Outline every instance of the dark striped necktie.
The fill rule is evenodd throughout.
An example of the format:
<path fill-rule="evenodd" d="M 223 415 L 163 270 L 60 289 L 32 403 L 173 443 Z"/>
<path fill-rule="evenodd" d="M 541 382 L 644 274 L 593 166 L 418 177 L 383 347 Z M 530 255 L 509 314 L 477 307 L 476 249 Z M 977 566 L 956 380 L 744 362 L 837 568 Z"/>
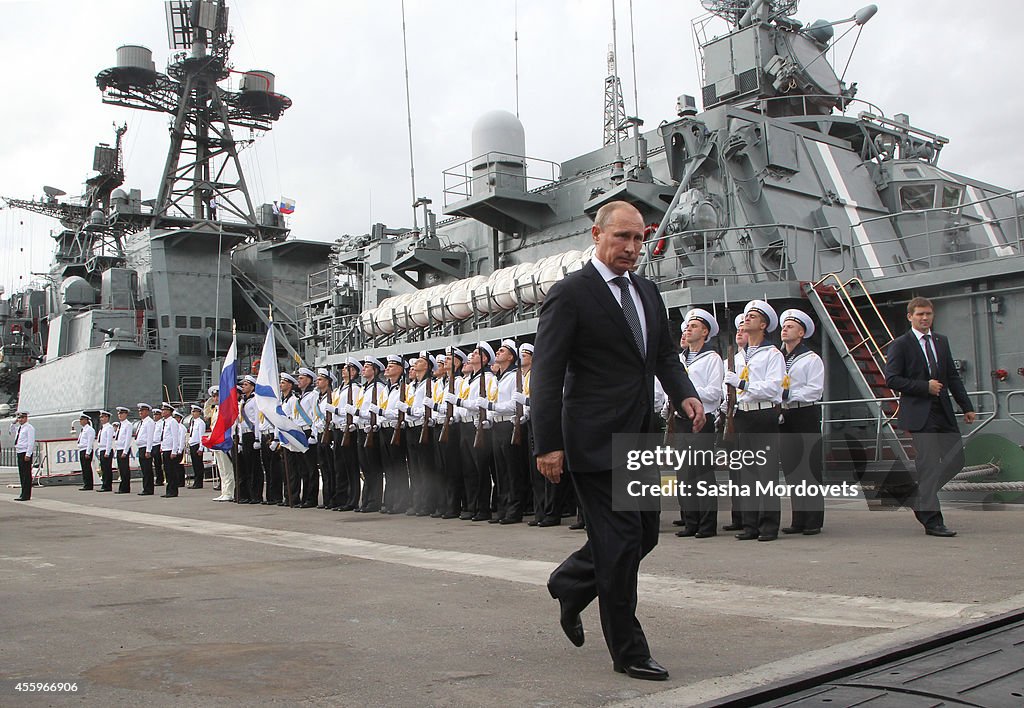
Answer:
<path fill-rule="evenodd" d="M 642 355 L 645 355 L 645 349 L 639 315 L 635 304 L 629 290 L 629 280 L 627 276 L 619 276 L 611 280 L 620 288 L 620 303 L 626 320 L 632 332 L 635 344 Z"/>

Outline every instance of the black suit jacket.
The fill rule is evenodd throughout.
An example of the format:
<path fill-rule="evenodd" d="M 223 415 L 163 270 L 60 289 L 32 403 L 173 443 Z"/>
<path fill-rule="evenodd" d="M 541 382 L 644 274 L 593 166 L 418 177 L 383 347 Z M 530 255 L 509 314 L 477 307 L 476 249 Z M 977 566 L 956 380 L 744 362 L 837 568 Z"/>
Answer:
<path fill-rule="evenodd" d="M 658 377 L 677 410 L 683 398 L 698 397 L 678 357 L 678 348 L 669 329 L 666 307 L 654 283 L 642 277 L 632 276 L 644 306 L 647 331 L 646 356 L 639 352 L 620 305 L 593 264 L 588 263 L 553 286 L 542 306 L 536 340 L 536 356 L 531 375 L 531 414 L 537 455 L 564 449 L 569 470 L 575 474 L 612 470 L 612 434 L 648 432 L 653 415 L 654 376 Z"/>
<path fill-rule="evenodd" d="M 924 353 L 914 332 L 910 330 L 893 341 L 888 347 L 885 373 L 887 386 L 900 394 L 900 404 L 898 416 L 900 427 L 909 431 L 920 431 L 925 427 L 933 399 L 928 390 L 928 382 L 931 378 Z M 974 411 L 962 380 L 954 365 L 948 339 L 932 330 L 931 334 L 939 372 L 935 378 L 945 386 L 937 399 L 949 420 L 956 424 L 950 393 L 964 412 Z"/>

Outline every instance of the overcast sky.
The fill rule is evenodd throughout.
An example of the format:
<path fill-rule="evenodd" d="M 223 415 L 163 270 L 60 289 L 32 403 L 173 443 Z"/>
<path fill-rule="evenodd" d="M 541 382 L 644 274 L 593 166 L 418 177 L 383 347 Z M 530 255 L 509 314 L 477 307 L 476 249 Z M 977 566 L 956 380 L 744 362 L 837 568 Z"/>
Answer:
<path fill-rule="evenodd" d="M 289 222 L 295 237 L 330 241 L 345 233 L 365 233 L 375 221 L 395 227 L 412 225 L 400 1 L 233 0 L 228 3 L 235 42 L 232 58 L 235 70 L 266 69 L 276 73 L 276 90 L 295 101 L 276 126 L 242 154 L 255 204 L 290 196 L 298 205 Z M 606 50 L 612 39 L 610 0 L 406 0 L 406 15 L 417 194 L 443 204 L 442 171 L 470 159 L 472 123 L 491 109 L 516 110 L 514 30 L 518 13 L 519 107 L 530 156 L 559 162 L 601 146 Z M 167 115 L 102 105 L 94 76 L 115 63 L 115 48 L 126 43 L 150 47 L 159 71 L 169 58 L 162 1 L 150 0 L 0 0 L 0 60 L 8 85 L 0 120 L 0 195 L 25 198 L 40 196 L 44 183 L 80 195 L 91 166 L 93 145 L 113 141 L 112 122 L 126 122 L 126 186 L 141 188 L 144 198 L 154 198 L 167 149 Z M 1021 32 L 1024 4 L 1014 0 L 880 0 L 878 13 L 865 27 L 845 79 L 859 83 L 858 97 L 879 105 L 889 115 L 906 111 L 916 126 L 951 138 L 939 164 L 1013 190 L 1024 186 L 1019 124 L 1024 113 L 1019 73 L 1024 63 Z M 617 0 L 619 63 L 628 114 L 639 113 L 648 128 L 673 117 L 677 94 L 701 95 L 690 20 L 704 13 L 698 0 L 632 0 L 639 110 L 635 108 L 630 38 L 630 1 Z M 0 283 L 10 291 L 49 266 L 55 221 L 0 209 Z M 849 18 L 860 6 L 860 0 L 804 0 L 796 17 L 804 21 Z M 837 47 L 842 65 L 851 47 L 852 34 Z"/>

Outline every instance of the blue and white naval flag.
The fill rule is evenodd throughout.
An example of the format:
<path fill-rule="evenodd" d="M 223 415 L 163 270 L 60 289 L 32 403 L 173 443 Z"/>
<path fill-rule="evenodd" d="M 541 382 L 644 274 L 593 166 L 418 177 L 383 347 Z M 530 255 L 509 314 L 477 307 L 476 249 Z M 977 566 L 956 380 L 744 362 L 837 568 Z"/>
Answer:
<path fill-rule="evenodd" d="M 286 415 L 281 405 L 279 394 L 279 376 L 273 325 L 268 331 L 260 361 L 260 365 L 255 388 L 255 396 L 258 408 L 263 415 L 277 429 L 277 437 L 285 448 L 295 452 L 305 452 L 308 448 L 307 437 L 296 422 Z"/>

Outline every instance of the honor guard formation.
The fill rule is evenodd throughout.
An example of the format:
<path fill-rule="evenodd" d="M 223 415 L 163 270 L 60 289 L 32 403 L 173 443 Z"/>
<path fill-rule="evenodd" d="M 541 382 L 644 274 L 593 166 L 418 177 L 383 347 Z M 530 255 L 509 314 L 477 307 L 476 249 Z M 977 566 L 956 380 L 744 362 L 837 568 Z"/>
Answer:
<path fill-rule="evenodd" d="M 504 339 L 496 348 L 484 340 L 472 348 L 348 360 L 338 371 L 303 368 L 279 376 L 281 410 L 305 435 L 306 451 L 296 453 L 284 445 L 279 431 L 260 411 L 255 397 L 256 377 L 247 374 L 238 381 L 238 414 L 227 449 L 208 449 L 203 440 L 217 423 L 219 387 L 210 387 L 208 400 L 180 411 L 170 403 L 136 405 L 138 420 L 131 422 L 128 406 L 99 412 L 97 430 L 89 413 L 82 412 L 77 447 L 84 490 L 94 490 L 94 463 L 99 463 L 99 492 L 130 493 L 132 456 L 141 470 L 141 496 L 155 495 L 155 487 L 165 486 L 162 498 L 177 498 L 180 488 L 202 489 L 209 475 L 219 493 L 213 501 L 370 513 L 397 514 L 549 527 L 578 512 L 573 484 L 551 482 L 538 472 L 529 405 L 534 344 Z M 781 470 L 789 485 L 822 483 L 821 456 L 807 455 L 789 440 L 816 440 L 821 434 L 822 359 L 805 343 L 816 333 L 813 319 L 797 308 L 778 313 L 764 300 L 752 300 L 732 323 L 736 333 L 724 347 L 713 346 L 723 330 L 713 313 L 696 307 L 683 316 L 679 357 L 706 411 L 717 411 L 692 438 L 691 447 L 705 451 L 742 446 L 771 450 L 765 462 L 728 470 L 730 489 L 771 488 Z M 907 311 L 912 330 L 895 341 L 886 374 L 890 387 L 901 393 L 900 424 L 913 433 L 919 454 L 918 496 L 910 502 L 929 536 L 955 535 L 944 525 L 936 491 L 964 465 L 950 393 L 971 423 L 975 417 L 943 336 L 931 333 L 932 306 L 925 298 L 915 298 Z M 768 492 L 731 498 L 731 516 L 721 528 L 744 540 L 773 541 L 781 534 L 819 535 L 824 525 L 823 495 L 792 495 L 790 525 L 782 526 L 779 496 Z M 719 494 L 679 494 L 676 536 L 704 539 L 718 535 Z M 22 483 L 21 501 L 30 499 L 35 431 L 23 410 L 12 426 Z M 715 467 L 707 455 L 677 471 L 678 490 L 694 490 L 715 485 Z M 655 404 L 667 435 L 692 433 L 691 420 L 674 409 L 655 379 Z M 573 529 L 586 526 L 581 509 Z M 780 344 L 768 341 L 778 331 Z"/>

